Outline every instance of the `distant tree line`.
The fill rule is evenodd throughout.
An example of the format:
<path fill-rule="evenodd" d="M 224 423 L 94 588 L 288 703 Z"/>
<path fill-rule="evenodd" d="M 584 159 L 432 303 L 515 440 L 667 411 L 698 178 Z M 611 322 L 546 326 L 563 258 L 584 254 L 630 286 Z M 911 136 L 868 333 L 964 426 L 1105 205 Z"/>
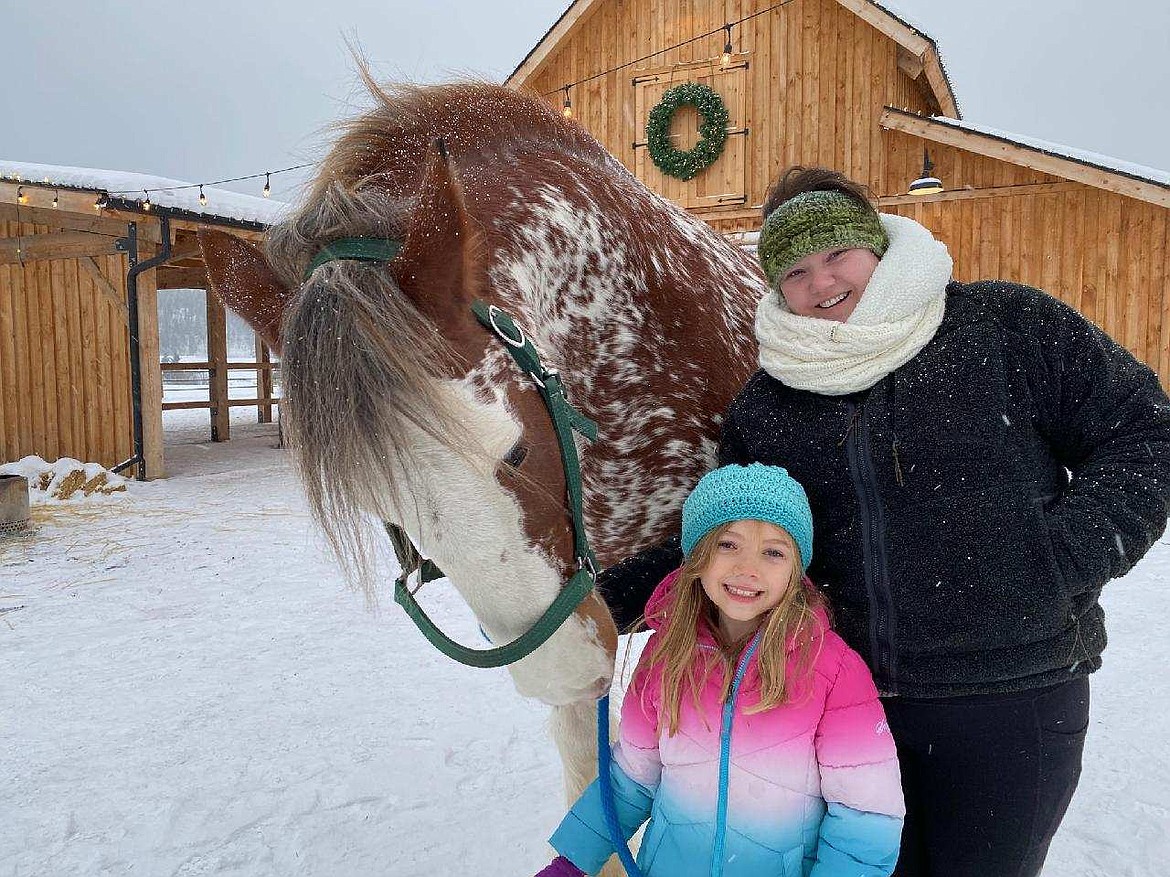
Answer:
<path fill-rule="evenodd" d="M 160 355 L 163 360 L 177 361 L 181 357 L 197 356 L 203 358 L 207 356 L 207 333 L 205 291 L 199 290 L 163 290 L 158 293 L 158 307 L 160 342 Z M 254 360 L 255 346 L 254 333 L 244 321 L 229 310 L 227 322 L 227 342 L 229 359 Z"/>

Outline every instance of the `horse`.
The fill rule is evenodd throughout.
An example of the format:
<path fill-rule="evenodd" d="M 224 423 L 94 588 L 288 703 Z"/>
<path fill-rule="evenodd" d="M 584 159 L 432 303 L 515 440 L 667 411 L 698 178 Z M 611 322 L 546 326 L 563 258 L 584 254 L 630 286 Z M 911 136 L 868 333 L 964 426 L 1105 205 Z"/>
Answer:
<path fill-rule="evenodd" d="M 493 643 L 513 639 L 531 626 L 573 571 L 573 531 L 566 511 L 565 480 L 550 420 L 536 388 L 471 313 L 474 298 L 506 310 L 563 377 L 574 406 L 601 425 L 598 441 L 579 444 L 586 530 L 602 567 L 677 533 L 684 495 L 714 463 L 722 412 L 754 368 L 753 310 L 768 288 L 753 258 L 700 221 L 653 193 L 579 125 L 536 97 L 477 81 L 432 86 L 378 85 L 365 76 L 375 107 L 344 125 L 295 214 L 267 230 L 264 251 L 223 232 L 200 232 L 212 290 L 282 356 L 286 434 L 314 516 L 353 578 L 369 595 L 375 592 L 371 519 L 393 521 L 447 574 Z M 594 702 L 611 684 L 618 633 L 603 601 L 594 591 L 542 647 L 509 668 L 517 691 L 553 707 L 552 733 L 562 759 L 570 802 L 597 776 Z M 388 262 L 329 261 L 305 273 L 311 261 L 332 241 L 353 236 L 394 240 L 402 247 Z"/>

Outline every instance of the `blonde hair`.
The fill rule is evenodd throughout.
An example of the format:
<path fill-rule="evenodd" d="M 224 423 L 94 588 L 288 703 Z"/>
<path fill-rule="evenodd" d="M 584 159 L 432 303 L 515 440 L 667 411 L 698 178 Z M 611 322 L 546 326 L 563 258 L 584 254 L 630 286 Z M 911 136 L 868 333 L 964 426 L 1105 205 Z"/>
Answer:
<path fill-rule="evenodd" d="M 673 587 L 670 600 L 657 617 L 665 622 L 656 639 L 647 666 L 661 669 L 659 727 L 665 725 L 669 737 L 678 732 L 684 682 L 696 707 L 709 673 L 719 672 L 723 676 L 721 701 L 727 701 L 733 681 L 737 662 L 750 637 L 735 642 L 727 641 L 718 626 L 718 609 L 702 589 L 701 574 L 706 570 L 723 535 L 736 522 L 729 522 L 711 530 L 696 544 L 684 564 Z M 770 610 L 761 622 L 762 633 L 756 654 L 761 681 L 760 702 L 747 711 L 753 713 L 768 710 L 785 702 L 793 694 L 791 680 L 803 678 L 814 662 L 813 643 L 820 644 L 814 612 L 825 605 L 823 597 L 804 577 L 799 551 L 791 535 L 782 530 L 795 560 L 788 587 L 777 606 Z M 697 632 L 701 619 L 708 623 L 719 647 L 715 655 L 704 655 L 698 648 Z M 788 640 L 795 635 L 794 661 L 789 661 Z"/>

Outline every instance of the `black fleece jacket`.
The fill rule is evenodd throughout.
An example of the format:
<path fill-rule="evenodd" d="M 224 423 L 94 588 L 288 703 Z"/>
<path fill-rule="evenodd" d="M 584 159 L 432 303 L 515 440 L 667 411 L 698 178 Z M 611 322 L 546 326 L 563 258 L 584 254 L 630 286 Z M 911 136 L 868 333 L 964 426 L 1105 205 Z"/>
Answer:
<path fill-rule="evenodd" d="M 945 316 L 935 336 L 911 361 L 861 393 L 832 397 L 786 387 L 762 370 L 753 376 L 726 412 L 719 464 L 757 461 L 783 466 L 806 487 L 814 515 L 814 562 L 808 573 L 830 598 L 837 630 L 866 659 L 882 693 L 928 697 L 1023 690 L 1097 670 L 1106 641 L 1099 594 L 1105 582 L 1128 571 L 1162 534 L 1170 507 L 1170 405 L 1153 372 L 1073 310 L 1041 291 L 1001 281 L 948 285 Z M 654 585 L 682 561 L 677 539 L 605 570 L 597 583 L 621 626 L 637 620 Z"/>

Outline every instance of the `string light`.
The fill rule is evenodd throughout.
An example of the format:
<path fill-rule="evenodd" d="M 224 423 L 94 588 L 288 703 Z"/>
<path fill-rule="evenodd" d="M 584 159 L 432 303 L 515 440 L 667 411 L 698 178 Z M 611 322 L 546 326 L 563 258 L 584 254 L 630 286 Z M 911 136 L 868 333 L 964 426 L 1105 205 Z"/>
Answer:
<path fill-rule="evenodd" d="M 148 213 L 152 208 L 152 203 L 150 199 L 149 192 L 144 189 L 145 200 L 142 203 L 142 209 Z"/>
<path fill-rule="evenodd" d="M 649 60 L 659 55 L 709 38 L 730 28 L 761 16 L 780 8 L 786 6 L 795 0 L 781 0 L 771 5 L 710 31 L 698 35 L 678 43 L 658 49 L 640 57 L 627 61 L 565 85 L 560 89 L 555 89 L 540 93 L 541 97 L 550 98 L 559 91 L 575 86 L 584 84 Z"/>
<path fill-rule="evenodd" d="M 271 174 L 268 172 L 266 172 L 265 177 L 265 184 L 262 191 L 262 195 L 266 198 L 270 197 L 271 192 L 270 179 Z"/>
<path fill-rule="evenodd" d="M 563 118 L 570 119 L 573 117 L 573 111 L 569 93 L 570 85 L 564 85 L 564 99 L 562 111 Z"/>
<path fill-rule="evenodd" d="M 923 169 L 921 177 L 915 180 L 910 184 L 908 192 L 915 195 L 922 195 L 937 194 L 944 191 L 944 187 L 940 179 L 932 175 L 934 165 L 929 158 L 928 151 L 924 147 L 923 154 Z"/>
<path fill-rule="evenodd" d="M 732 59 L 733 49 L 731 37 L 732 24 L 725 24 L 724 29 L 726 32 L 726 39 L 724 49 L 721 58 L 721 67 L 725 68 L 731 65 Z"/>
<path fill-rule="evenodd" d="M 26 205 L 28 202 L 28 197 L 23 191 L 23 187 L 18 187 L 17 196 L 17 200 L 18 204 L 22 205 Z"/>
<path fill-rule="evenodd" d="M 203 190 L 203 185 L 199 185 L 199 194 L 198 199 L 201 206 L 206 206 L 207 202 L 206 196 Z"/>

